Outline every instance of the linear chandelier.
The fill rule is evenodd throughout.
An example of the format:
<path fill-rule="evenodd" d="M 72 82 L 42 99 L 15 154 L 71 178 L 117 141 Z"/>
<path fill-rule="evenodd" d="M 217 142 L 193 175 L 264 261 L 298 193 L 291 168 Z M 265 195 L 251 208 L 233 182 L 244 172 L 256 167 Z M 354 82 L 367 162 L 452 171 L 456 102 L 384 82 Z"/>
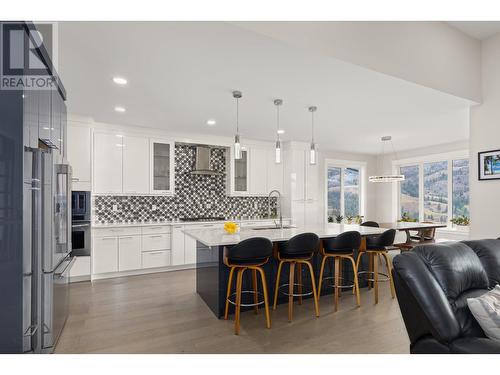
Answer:
<path fill-rule="evenodd" d="M 369 176 L 369 182 L 381 183 L 388 182 L 398 182 L 403 181 L 405 180 L 405 176 L 400 174 L 386 174 L 384 175 L 379 175 Z M 382 144 L 382 159 L 384 159 L 385 152 L 385 143 L 390 142 L 392 147 L 393 152 L 395 157 L 395 160 L 397 160 L 397 155 L 392 141 L 392 137 L 390 136 L 384 136 L 381 138 Z"/>

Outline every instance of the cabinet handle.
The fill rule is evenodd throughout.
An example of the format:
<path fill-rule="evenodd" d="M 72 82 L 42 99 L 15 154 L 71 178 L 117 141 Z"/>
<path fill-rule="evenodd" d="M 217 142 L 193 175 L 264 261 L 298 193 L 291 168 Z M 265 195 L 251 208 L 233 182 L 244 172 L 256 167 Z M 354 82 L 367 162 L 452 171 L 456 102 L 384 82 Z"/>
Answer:
<path fill-rule="evenodd" d="M 133 239 L 133 237 L 131 236 L 128 236 L 124 237 L 120 237 L 120 239 Z"/>
<path fill-rule="evenodd" d="M 113 237 L 103 237 L 105 238 L 101 238 L 101 240 L 114 240 L 117 238 Z"/>
<path fill-rule="evenodd" d="M 157 255 L 162 254 L 165 252 L 163 251 L 152 251 L 154 252 L 149 252 L 149 254 L 153 255 Z"/>
<path fill-rule="evenodd" d="M 150 238 L 162 238 L 162 235 L 152 235 L 154 236 L 150 236 Z"/>
<path fill-rule="evenodd" d="M 72 181 L 79 181 L 80 179 L 76 177 L 74 177 L 73 176 Z"/>

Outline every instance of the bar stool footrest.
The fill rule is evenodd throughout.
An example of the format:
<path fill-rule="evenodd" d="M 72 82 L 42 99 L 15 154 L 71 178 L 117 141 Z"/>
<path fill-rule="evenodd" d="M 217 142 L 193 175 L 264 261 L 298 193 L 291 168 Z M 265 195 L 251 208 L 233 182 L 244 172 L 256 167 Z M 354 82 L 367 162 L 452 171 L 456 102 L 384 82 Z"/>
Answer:
<path fill-rule="evenodd" d="M 259 299 L 259 302 L 255 303 L 240 303 L 240 306 L 245 307 L 250 307 L 262 305 L 264 304 L 264 297 L 263 293 L 250 290 L 242 290 L 241 292 L 242 296 L 243 294 L 247 294 L 253 295 L 257 294 Z M 236 304 L 235 300 L 237 292 L 235 292 L 230 295 L 228 299 L 227 299 L 229 303 L 235 306 Z"/>
<path fill-rule="evenodd" d="M 294 283 L 294 287 L 297 286 L 301 286 L 307 291 L 303 293 L 293 293 L 292 296 L 295 297 L 300 297 L 309 296 L 313 294 L 313 291 L 308 289 L 309 288 L 305 288 L 304 284 Z M 283 291 L 282 289 L 286 287 L 289 287 L 290 284 L 288 283 L 286 284 L 282 284 L 278 287 L 278 291 L 283 294 L 287 296 L 290 296 L 290 293 Z"/>
<path fill-rule="evenodd" d="M 374 277 L 373 279 L 375 273 L 372 271 L 362 271 L 358 272 L 358 275 L 365 274 L 370 274 L 372 278 L 368 278 L 365 280 L 370 281 L 375 281 Z M 380 281 L 385 282 L 390 280 L 389 275 L 381 272 L 378 272 L 378 275 L 383 277 L 377 280 Z"/>
<path fill-rule="evenodd" d="M 335 284 L 334 283 L 325 285 L 326 287 L 344 289 L 353 288 L 355 285 L 353 280 L 347 280 L 348 282 L 352 282 L 352 284 L 335 286 Z M 333 277 L 325 277 L 323 278 L 323 282 L 326 280 L 331 280 L 335 278 Z M 345 279 L 343 277 L 339 277 L 339 278 L 343 283 Z"/>

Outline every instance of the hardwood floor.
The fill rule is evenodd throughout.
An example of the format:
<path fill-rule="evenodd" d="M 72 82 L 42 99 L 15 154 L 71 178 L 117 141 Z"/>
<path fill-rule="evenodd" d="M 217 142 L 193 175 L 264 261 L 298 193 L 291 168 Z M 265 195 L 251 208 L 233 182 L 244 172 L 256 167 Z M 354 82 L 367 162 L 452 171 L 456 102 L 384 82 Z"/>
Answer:
<path fill-rule="evenodd" d="M 323 296 L 320 301 L 321 318 L 315 318 L 311 300 L 305 300 L 302 306 L 295 305 L 293 322 L 288 324 L 286 304 L 278 306 L 277 310 L 272 312 L 272 329 L 266 329 L 264 311 L 256 315 L 251 311 L 242 313 L 240 336 L 234 336 L 233 316 L 227 321 L 217 319 L 195 292 L 195 270 L 189 270 L 128 277 L 72 284 L 70 314 L 65 328 L 56 348 L 56 353 L 308 353 L 409 353 L 409 342 L 396 299 L 391 299 L 388 283 L 380 284 L 380 297 L 378 306 L 373 304 L 373 293 L 365 289 L 361 289 L 361 308 L 357 308 L 354 296 L 346 291 L 342 294 L 338 312 L 334 313 L 333 296 Z"/>

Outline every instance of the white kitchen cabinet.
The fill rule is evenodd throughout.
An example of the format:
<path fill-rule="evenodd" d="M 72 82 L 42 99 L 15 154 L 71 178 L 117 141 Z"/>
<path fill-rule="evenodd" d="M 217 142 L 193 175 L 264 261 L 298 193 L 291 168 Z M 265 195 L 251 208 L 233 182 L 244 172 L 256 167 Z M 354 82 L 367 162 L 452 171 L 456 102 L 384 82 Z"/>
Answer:
<path fill-rule="evenodd" d="M 174 143 L 169 141 L 152 139 L 150 142 L 150 175 L 151 193 L 157 193 L 172 194 L 174 191 L 174 178 L 175 174 L 174 165 L 174 151 L 175 147 Z"/>
<path fill-rule="evenodd" d="M 185 264 L 185 234 L 183 233 L 184 225 L 174 225 L 172 229 L 172 245 L 171 249 L 172 255 L 172 265 L 181 265 Z"/>
<path fill-rule="evenodd" d="M 151 268 L 166 267 L 171 265 L 171 252 L 164 250 L 162 251 L 158 251 L 142 252 L 142 268 L 145 269 Z"/>
<path fill-rule="evenodd" d="M 305 177 L 304 187 L 305 185 L 304 194 L 304 199 L 307 201 L 317 201 L 319 197 L 318 196 L 319 168 L 318 163 L 314 164 L 310 164 L 310 153 L 306 151 L 305 156 L 305 174 L 304 179 Z"/>
<path fill-rule="evenodd" d="M 91 190 L 91 171 L 92 159 L 91 155 L 92 145 L 92 130 L 88 127 L 75 125 L 71 123 L 68 123 L 67 132 L 67 157 L 69 162 L 72 167 L 72 184 L 73 190 L 80 190 L 87 191 Z"/>
<path fill-rule="evenodd" d="M 266 154 L 267 159 L 266 163 L 267 167 L 267 188 L 266 192 L 268 193 L 273 190 L 277 190 L 283 193 L 283 185 L 284 173 L 283 164 L 284 162 L 282 158 L 282 163 L 275 163 L 275 150 L 273 149 L 271 150 L 267 150 L 267 156 Z"/>
<path fill-rule="evenodd" d="M 289 159 L 286 161 L 289 163 L 290 179 L 290 185 L 291 197 L 292 201 L 303 201 L 305 198 L 305 150 L 296 150 L 294 149 L 289 151 Z"/>
<path fill-rule="evenodd" d="M 94 174 L 93 178 L 94 188 L 94 192 L 101 193 L 121 193 L 122 189 L 123 145 L 122 140 L 123 136 L 119 134 L 104 133 L 94 132 L 94 149 L 93 168 Z"/>
<path fill-rule="evenodd" d="M 249 195 L 255 196 L 256 195 L 267 195 L 267 174 L 268 166 L 267 149 L 259 147 L 252 147 L 249 154 L 249 182 L 250 186 L 249 191 Z"/>
<path fill-rule="evenodd" d="M 149 138 L 139 137 L 125 136 L 122 138 L 123 144 L 123 193 L 150 193 L 150 167 Z"/>
<path fill-rule="evenodd" d="M 112 272 L 118 272 L 118 237 L 100 237 L 98 238 L 94 238 L 93 244 L 92 255 L 92 270 L 93 274 L 107 273 Z"/>
<path fill-rule="evenodd" d="M 139 269 L 141 268 L 141 236 L 127 236 L 125 237 L 119 237 L 118 242 L 118 271 L 123 271 Z"/>
<path fill-rule="evenodd" d="M 86 280 L 90 279 L 91 271 L 91 256 L 77 256 L 75 261 L 73 265 L 70 270 L 70 282 Z"/>

